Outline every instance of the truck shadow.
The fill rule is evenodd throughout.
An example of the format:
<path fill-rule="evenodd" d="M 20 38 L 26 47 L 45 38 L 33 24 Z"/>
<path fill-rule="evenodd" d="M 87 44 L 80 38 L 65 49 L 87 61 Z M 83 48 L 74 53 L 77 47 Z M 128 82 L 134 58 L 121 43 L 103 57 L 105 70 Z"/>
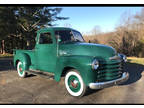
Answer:
<path fill-rule="evenodd" d="M 141 79 L 142 75 L 142 72 L 144 72 L 144 65 L 142 65 L 134 63 L 127 63 L 126 65 L 125 63 L 124 70 L 124 71 L 129 73 L 129 79 L 125 82 L 122 84 L 119 85 L 128 85 L 136 82 Z"/>
<path fill-rule="evenodd" d="M 0 61 L 0 71 L 14 70 L 12 59 L 13 60 L 12 58 L 1 58 Z"/>

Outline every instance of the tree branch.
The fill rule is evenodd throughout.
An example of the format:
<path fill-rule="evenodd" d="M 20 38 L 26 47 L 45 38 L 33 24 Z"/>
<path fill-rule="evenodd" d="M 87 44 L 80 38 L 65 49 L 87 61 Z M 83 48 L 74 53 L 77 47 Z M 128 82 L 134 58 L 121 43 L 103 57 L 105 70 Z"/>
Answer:
<path fill-rule="evenodd" d="M 36 23 L 32 25 L 32 28 L 36 26 L 40 21 L 40 20 L 36 22 Z"/>
<path fill-rule="evenodd" d="M 18 24 L 26 31 L 28 31 L 22 24 Z"/>

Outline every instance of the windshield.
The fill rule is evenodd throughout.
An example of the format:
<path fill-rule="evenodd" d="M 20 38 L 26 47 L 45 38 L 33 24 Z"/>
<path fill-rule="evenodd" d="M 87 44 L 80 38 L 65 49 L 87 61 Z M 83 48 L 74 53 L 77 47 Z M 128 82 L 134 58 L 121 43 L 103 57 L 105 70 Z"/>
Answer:
<path fill-rule="evenodd" d="M 57 30 L 59 31 L 55 31 L 55 35 L 58 36 L 59 36 L 59 38 L 61 41 L 61 43 L 70 42 L 84 42 L 84 40 L 82 36 L 78 31 L 72 30 Z"/>

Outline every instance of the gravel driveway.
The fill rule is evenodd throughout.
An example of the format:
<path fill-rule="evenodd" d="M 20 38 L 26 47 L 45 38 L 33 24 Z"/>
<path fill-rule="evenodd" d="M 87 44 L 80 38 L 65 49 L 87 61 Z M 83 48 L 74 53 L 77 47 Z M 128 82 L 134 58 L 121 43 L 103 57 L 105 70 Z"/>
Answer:
<path fill-rule="evenodd" d="M 129 80 L 123 84 L 100 90 L 90 90 L 87 94 L 87 95 L 81 98 L 76 98 L 69 95 L 66 90 L 64 84 L 64 79 L 62 79 L 59 83 L 53 80 L 42 78 L 38 76 L 36 76 L 30 75 L 29 77 L 22 79 L 24 78 L 19 78 L 16 71 L 11 64 L 11 59 L 5 59 L 7 58 L 3 59 L 0 59 L 0 104 L 109 104 L 113 103 L 114 104 L 129 103 L 133 104 L 134 103 L 143 103 L 144 105 L 144 67 L 143 65 L 133 64 L 126 64 L 125 68 L 126 69 L 124 70 L 129 72 L 130 76 Z"/>

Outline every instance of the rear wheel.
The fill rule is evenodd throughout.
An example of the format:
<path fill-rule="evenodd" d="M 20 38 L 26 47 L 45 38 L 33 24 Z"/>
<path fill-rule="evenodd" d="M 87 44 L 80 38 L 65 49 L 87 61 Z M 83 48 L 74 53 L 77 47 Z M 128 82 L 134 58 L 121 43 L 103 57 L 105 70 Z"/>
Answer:
<path fill-rule="evenodd" d="M 23 78 L 26 77 L 27 74 L 24 69 L 24 68 L 23 64 L 20 60 L 17 65 L 17 71 L 19 76 Z"/>
<path fill-rule="evenodd" d="M 86 86 L 83 81 L 82 77 L 81 76 L 77 71 L 73 69 L 73 70 L 68 71 L 68 72 L 65 77 L 65 85 L 67 90 L 70 94 L 71 95 L 76 97 L 80 97 L 84 95 L 86 92 L 87 87 Z"/>

